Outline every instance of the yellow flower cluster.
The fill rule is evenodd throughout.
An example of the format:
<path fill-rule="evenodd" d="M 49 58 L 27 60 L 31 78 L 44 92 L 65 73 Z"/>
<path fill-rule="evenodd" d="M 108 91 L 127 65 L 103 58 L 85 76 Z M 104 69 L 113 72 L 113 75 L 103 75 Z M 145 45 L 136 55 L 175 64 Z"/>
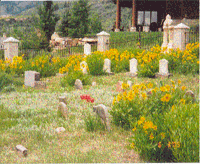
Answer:
<path fill-rule="evenodd" d="M 171 95 L 169 94 L 165 94 L 161 99 L 162 102 L 169 102 L 170 98 L 171 100 Z"/>
<path fill-rule="evenodd" d="M 75 71 L 81 70 L 80 69 L 80 62 L 84 60 L 83 56 L 81 55 L 71 55 L 68 59 L 68 63 L 63 67 L 59 69 L 59 73 L 61 74 L 65 73 L 69 71 L 69 69 L 71 69 Z"/>

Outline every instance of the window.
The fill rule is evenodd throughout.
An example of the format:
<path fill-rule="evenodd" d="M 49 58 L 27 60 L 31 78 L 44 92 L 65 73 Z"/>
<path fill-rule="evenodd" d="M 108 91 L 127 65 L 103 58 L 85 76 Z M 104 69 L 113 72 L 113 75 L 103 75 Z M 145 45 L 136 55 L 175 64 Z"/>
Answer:
<path fill-rule="evenodd" d="M 138 15 L 137 24 L 140 25 L 145 25 L 149 26 L 152 22 L 156 22 L 157 24 L 157 11 L 138 11 Z"/>

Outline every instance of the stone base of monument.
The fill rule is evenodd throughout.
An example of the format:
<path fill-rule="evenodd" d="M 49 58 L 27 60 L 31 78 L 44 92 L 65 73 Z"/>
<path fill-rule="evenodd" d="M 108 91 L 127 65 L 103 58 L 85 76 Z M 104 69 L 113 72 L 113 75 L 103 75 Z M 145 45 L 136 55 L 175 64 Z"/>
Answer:
<path fill-rule="evenodd" d="M 157 73 L 155 74 L 155 78 L 170 78 L 168 77 L 173 76 L 173 75 L 174 74 L 170 73 L 165 74 Z"/>
<path fill-rule="evenodd" d="M 137 77 L 138 74 L 136 73 L 126 72 L 126 75 L 132 77 Z"/>
<path fill-rule="evenodd" d="M 45 89 L 46 87 L 46 82 L 42 81 L 35 81 L 34 84 L 34 88 L 39 89 Z"/>

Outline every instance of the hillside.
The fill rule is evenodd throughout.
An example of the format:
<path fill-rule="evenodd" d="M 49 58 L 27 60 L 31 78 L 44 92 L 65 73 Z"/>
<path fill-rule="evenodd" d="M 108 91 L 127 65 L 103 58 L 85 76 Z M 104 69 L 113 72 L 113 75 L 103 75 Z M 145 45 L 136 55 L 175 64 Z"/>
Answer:
<path fill-rule="evenodd" d="M 101 20 L 102 24 L 104 30 L 109 31 L 111 30 L 115 22 L 116 12 L 116 8 L 115 4 L 113 4 L 111 0 L 89 0 L 90 9 L 90 14 L 91 18 L 94 15 L 98 15 L 100 20 Z M 27 17 L 33 15 L 37 15 L 37 6 L 41 4 L 43 2 L 27 1 L 8 1 L 4 1 L 0 3 L 0 10 L 1 8 L 0 16 L 3 17 L 10 15 L 15 18 L 16 17 Z M 131 9 L 126 8 L 122 8 L 122 27 L 123 25 L 125 29 L 128 29 L 130 25 L 131 21 Z M 54 2 L 59 8 L 56 12 L 61 18 L 65 11 L 66 5 L 67 2 Z M 69 1 L 69 8 L 71 8 L 74 0 Z M 60 22 L 59 20 L 58 25 Z"/>

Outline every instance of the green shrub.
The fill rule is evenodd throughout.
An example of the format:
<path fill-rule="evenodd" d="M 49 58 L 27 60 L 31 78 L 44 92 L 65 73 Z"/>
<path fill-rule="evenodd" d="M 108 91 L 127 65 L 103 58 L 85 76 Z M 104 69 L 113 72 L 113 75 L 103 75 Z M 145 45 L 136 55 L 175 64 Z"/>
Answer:
<path fill-rule="evenodd" d="M 89 131 L 93 132 L 94 131 L 101 130 L 105 130 L 105 125 L 101 122 L 100 117 L 89 114 L 88 114 L 87 118 L 86 116 L 84 120 L 85 122 L 86 130 Z"/>
<path fill-rule="evenodd" d="M 1 72 L 0 73 L 0 90 L 4 89 L 2 88 L 7 86 L 11 84 L 12 84 L 13 80 L 12 76 L 8 74 Z"/>
<path fill-rule="evenodd" d="M 71 71 L 69 74 L 64 76 L 61 80 L 61 85 L 62 87 L 66 87 L 67 85 L 72 86 L 74 86 L 74 84 L 76 80 L 76 79 L 80 79 L 81 80 L 83 85 L 87 85 L 91 83 L 91 77 L 88 75 L 83 74 L 82 71 Z"/>
<path fill-rule="evenodd" d="M 103 54 L 96 52 L 98 53 L 94 53 L 92 54 L 87 56 L 86 60 L 89 70 L 90 74 L 95 76 L 98 75 L 102 75 L 104 74 L 103 67 L 104 63 Z"/>

